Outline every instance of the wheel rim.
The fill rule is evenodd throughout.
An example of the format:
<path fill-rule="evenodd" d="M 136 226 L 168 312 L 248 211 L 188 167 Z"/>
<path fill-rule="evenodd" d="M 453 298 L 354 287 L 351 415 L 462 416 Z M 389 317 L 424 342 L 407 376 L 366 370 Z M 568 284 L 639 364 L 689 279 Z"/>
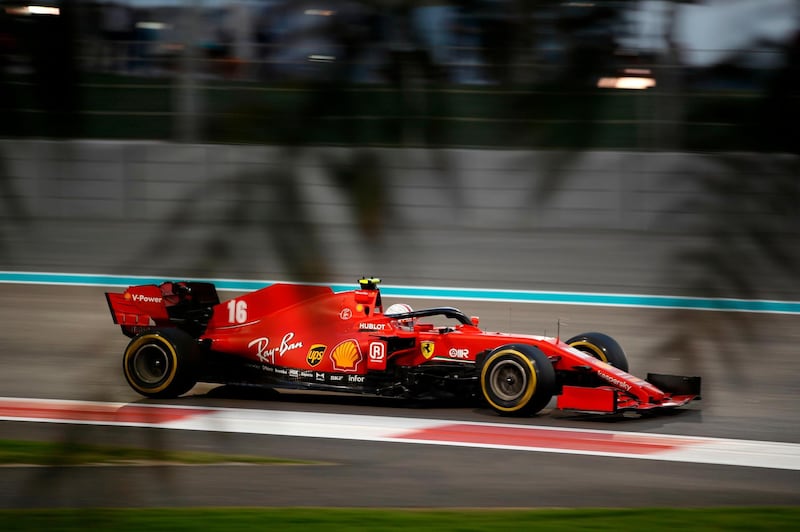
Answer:
<path fill-rule="evenodd" d="M 524 367 L 515 360 L 504 360 L 497 363 L 491 370 L 489 378 L 491 387 L 498 399 L 509 402 L 517 400 L 525 394 L 528 384 L 528 379 Z"/>
<path fill-rule="evenodd" d="M 155 385 L 162 381 L 166 376 L 169 370 L 169 357 L 167 353 L 161 346 L 150 344 L 142 347 L 136 351 L 133 361 L 132 368 L 137 378 L 143 383 L 149 385 Z"/>

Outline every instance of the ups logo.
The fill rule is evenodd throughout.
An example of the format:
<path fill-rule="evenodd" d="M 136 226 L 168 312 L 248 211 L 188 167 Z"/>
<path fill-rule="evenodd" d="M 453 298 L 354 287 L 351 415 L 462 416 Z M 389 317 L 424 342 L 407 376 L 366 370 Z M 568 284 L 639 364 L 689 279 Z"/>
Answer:
<path fill-rule="evenodd" d="M 311 346 L 307 355 L 307 363 L 312 367 L 317 366 L 322 360 L 324 356 L 327 346 L 322 344 L 315 344 Z"/>

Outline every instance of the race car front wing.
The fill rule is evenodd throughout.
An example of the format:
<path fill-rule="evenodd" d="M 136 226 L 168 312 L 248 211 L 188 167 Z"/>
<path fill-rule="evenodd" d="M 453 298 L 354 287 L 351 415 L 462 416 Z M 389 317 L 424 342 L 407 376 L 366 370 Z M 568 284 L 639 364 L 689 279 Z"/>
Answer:
<path fill-rule="evenodd" d="M 661 374 L 648 374 L 646 380 L 634 383 L 625 390 L 611 386 L 592 387 L 572 386 L 565 385 L 557 399 L 557 408 L 586 413 L 612 414 L 627 411 L 636 411 L 643 412 L 680 407 L 700 398 L 701 378 Z"/>

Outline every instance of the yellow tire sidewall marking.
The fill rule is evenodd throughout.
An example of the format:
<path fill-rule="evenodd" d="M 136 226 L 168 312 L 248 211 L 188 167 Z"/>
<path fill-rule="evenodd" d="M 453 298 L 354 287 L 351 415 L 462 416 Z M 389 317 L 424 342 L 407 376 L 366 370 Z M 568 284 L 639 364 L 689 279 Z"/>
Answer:
<path fill-rule="evenodd" d="M 535 367 L 533 361 L 519 351 L 514 349 L 504 349 L 492 355 L 484 364 L 481 371 L 481 386 L 483 394 L 492 407 L 498 410 L 506 412 L 515 412 L 525 407 L 533 396 L 537 386 L 537 379 Z M 495 403 L 487 393 L 486 386 L 486 374 L 488 369 L 497 358 L 507 355 L 512 355 L 526 364 L 530 370 L 530 382 L 525 393 L 516 406 L 510 407 L 504 407 Z"/>
<path fill-rule="evenodd" d="M 134 341 L 126 350 L 124 356 L 124 363 L 123 365 L 127 381 L 132 384 L 135 389 L 144 393 L 158 393 L 164 390 L 173 382 L 177 369 L 178 362 L 177 358 L 177 354 L 172 344 L 162 336 L 154 334 L 150 334 L 141 337 Z M 137 381 L 131 378 L 129 364 L 133 355 L 146 343 L 151 343 L 152 340 L 164 347 L 166 352 L 171 358 L 171 366 L 169 374 L 161 385 L 156 388 L 144 388 L 138 385 Z"/>
<path fill-rule="evenodd" d="M 591 354 L 603 362 L 609 364 L 608 358 L 601 348 L 590 342 L 583 340 L 584 341 L 573 342 L 570 346 L 580 350 L 579 347 L 584 347 L 591 351 L 590 355 Z"/>

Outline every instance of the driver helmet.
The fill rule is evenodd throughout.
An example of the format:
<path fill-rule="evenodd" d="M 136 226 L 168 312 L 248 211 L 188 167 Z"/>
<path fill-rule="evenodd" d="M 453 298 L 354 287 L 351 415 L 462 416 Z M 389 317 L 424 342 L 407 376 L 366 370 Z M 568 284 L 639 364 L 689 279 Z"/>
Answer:
<path fill-rule="evenodd" d="M 413 308 L 409 305 L 401 303 L 395 303 L 384 311 L 384 316 L 391 317 L 395 315 L 413 312 Z M 407 329 L 413 329 L 417 318 L 404 318 L 396 320 L 398 326 Z"/>

